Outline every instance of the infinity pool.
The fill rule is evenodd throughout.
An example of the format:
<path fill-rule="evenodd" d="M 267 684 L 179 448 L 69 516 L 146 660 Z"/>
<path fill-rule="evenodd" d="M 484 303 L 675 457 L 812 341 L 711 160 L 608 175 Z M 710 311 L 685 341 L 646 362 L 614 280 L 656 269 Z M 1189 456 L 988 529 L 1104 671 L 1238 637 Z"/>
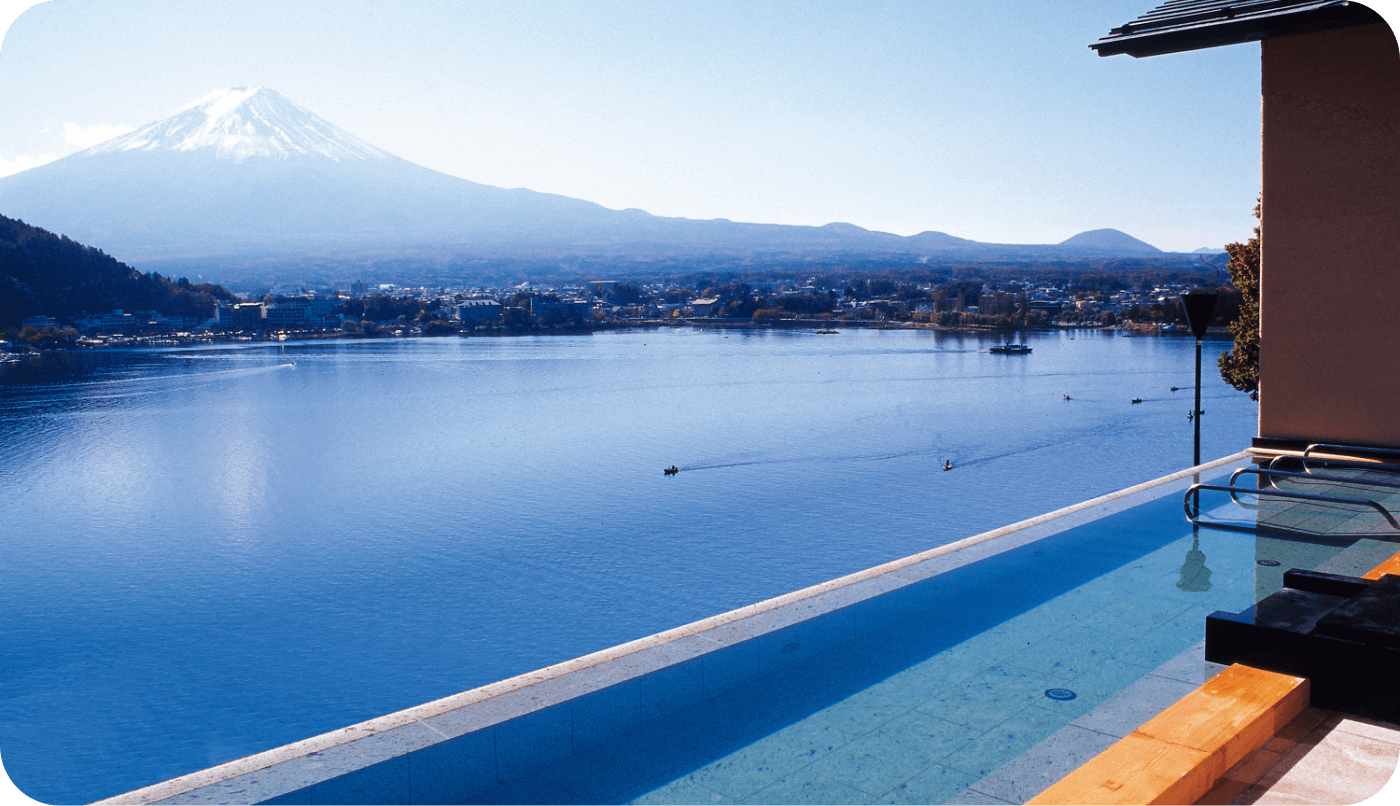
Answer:
<path fill-rule="evenodd" d="M 223 798 L 279 802 L 410 802 L 563 803 L 886 803 L 1019 802 L 1036 793 L 1030 775 L 1006 774 L 1027 752 L 1075 729 L 1102 748 L 1114 739 L 1105 712 L 1156 681 L 1167 685 L 1145 695 L 1163 707 L 1200 681 L 1204 664 L 1198 653 L 1207 614 L 1241 610 L 1280 587 L 1284 570 L 1295 567 L 1359 575 L 1396 551 L 1394 542 L 1363 536 L 1294 539 L 1192 528 L 1183 515 L 1183 491 L 1196 480 L 1217 483 L 1250 461 L 1241 453 L 1193 473 L 1182 473 L 647 639 L 600 660 L 561 665 L 460 695 L 463 704 L 396 713 L 354 729 L 399 749 L 343 753 L 333 776 L 292 769 L 299 753 L 319 766 L 324 750 L 290 746 L 279 752 L 293 764 L 257 762 L 210 777 L 223 781 Z M 1205 510 L 1213 518 L 1238 522 L 1247 514 L 1222 495 Z M 195 788 L 168 802 L 219 800 L 219 790 Z M 1121 732 L 1142 722 L 1117 713 Z"/>
<path fill-rule="evenodd" d="M 926 580 L 789 628 L 782 650 L 794 656 L 790 667 L 715 699 L 706 700 L 652 727 L 480 796 L 482 802 L 793 803 L 968 803 L 966 788 L 1203 640 L 1206 615 L 1218 610 L 1237 612 L 1281 587 L 1282 571 L 1295 567 L 1360 574 L 1395 551 L 1395 543 L 1369 539 L 1305 541 L 1192 528 L 1183 516 L 1182 492 L 1195 478 L 1187 476 L 942 557 L 947 567 Z M 1239 522 L 1242 512 L 1221 495 L 1213 516 Z M 1201 480 L 1219 483 L 1246 459 L 1203 473 Z"/>

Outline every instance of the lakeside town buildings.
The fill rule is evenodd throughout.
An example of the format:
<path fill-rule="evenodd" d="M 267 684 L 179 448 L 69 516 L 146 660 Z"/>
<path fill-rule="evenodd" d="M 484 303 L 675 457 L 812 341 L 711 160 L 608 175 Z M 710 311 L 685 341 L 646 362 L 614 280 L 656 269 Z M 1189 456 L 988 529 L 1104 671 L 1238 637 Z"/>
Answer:
<path fill-rule="evenodd" d="M 851 286 L 829 287 L 796 280 L 726 286 L 723 297 L 656 283 L 638 286 L 635 299 L 621 304 L 610 299 L 617 281 L 604 280 L 570 285 L 499 288 L 404 288 L 387 284 L 373 288 L 357 280 L 348 291 L 287 289 L 259 300 L 218 304 L 213 317 L 202 321 L 163 315 L 156 311 L 113 311 L 62 322 L 48 315 L 28 317 L 20 326 L 38 331 L 72 329 L 85 347 L 153 337 L 164 343 L 171 338 L 219 338 L 234 334 L 270 339 L 274 334 L 325 335 L 424 335 L 427 322 L 440 323 L 436 335 L 553 329 L 678 324 L 703 324 L 791 326 L 821 322 L 897 327 L 1110 326 L 1136 322 L 1176 329 L 1177 297 L 1192 287 L 1181 283 L 1093 292 L 1054 283 L 1010 280 L 968 288 L 921 283 L 873 285 L 861 292 Z M 383 317 L 355 313 L 349 302 L 375 299 L 388 301 L 414 313 Z M 757 317 L 747 312 L 756 309 L 766 312 Z"/>

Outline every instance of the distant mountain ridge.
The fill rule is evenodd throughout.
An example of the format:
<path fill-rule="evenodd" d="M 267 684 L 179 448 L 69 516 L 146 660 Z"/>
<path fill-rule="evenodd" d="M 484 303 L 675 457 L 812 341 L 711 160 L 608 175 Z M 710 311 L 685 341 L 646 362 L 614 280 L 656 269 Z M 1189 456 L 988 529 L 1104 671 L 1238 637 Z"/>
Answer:
<path fill-rule="evenodd" d="M 812 258 L 846 255 L 901 255 L 916 259 L 1065 258 L 1103 256 L 1141 257 L 1166 253 L 1116 230 L 1094 230 L 1053 245 L 987 244 L 932 231 L 905 237 L 842 223 L 813 227 L 660 217 L 638 210 L 611 210 L 591 202 L 523 189 L 506 190 L 443 174 L 393 156 L 357 138 L 265 87 L 217 90 L 161 120 L 68 157 L 0 179 L 0 213 L 19 217 L 100 247 L 129 261 L 183 261 L 190 265 L 229 257 L 247 261 L 275 258 L 333 259 L 336 255 L 413 250 L 501 259 L 583 257 L 661 259 L 715 256 Z"/>

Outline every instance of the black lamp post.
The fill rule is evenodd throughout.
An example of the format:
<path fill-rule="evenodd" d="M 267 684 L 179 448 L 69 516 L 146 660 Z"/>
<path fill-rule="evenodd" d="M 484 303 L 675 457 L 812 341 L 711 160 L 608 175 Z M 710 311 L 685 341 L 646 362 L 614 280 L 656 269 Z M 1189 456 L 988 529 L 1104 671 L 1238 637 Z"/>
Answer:
<path fill-rule="evenodd" d="M 1201 393 L 1202 339 L 1206 332 L 1217 301 L 1217 295 L 1212 293 L 1188 293 L 1180 296 L 1188 323 L 1196 339 L 1195 394 L 1195 402 L 1192 419 L 1194 423 L 1194 466 L 1201 463 L 1200 449 Z"/>

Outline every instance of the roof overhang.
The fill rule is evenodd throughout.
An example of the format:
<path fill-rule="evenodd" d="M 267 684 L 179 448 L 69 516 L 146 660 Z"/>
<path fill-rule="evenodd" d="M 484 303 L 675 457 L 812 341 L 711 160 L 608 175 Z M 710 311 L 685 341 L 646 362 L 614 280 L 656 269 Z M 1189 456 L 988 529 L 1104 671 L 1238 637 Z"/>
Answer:
<path fill-rule="evenodd" d="M 1362 5 L 1343 0 L 1171 0 L 1133 21 L 1111 30 L 1108 36 L 1089 46 L 1103 56 L 1122 54 L 1141 57 L 1257 41 L 1268 38 L 1385 21 L 1377 13 Z"/>

